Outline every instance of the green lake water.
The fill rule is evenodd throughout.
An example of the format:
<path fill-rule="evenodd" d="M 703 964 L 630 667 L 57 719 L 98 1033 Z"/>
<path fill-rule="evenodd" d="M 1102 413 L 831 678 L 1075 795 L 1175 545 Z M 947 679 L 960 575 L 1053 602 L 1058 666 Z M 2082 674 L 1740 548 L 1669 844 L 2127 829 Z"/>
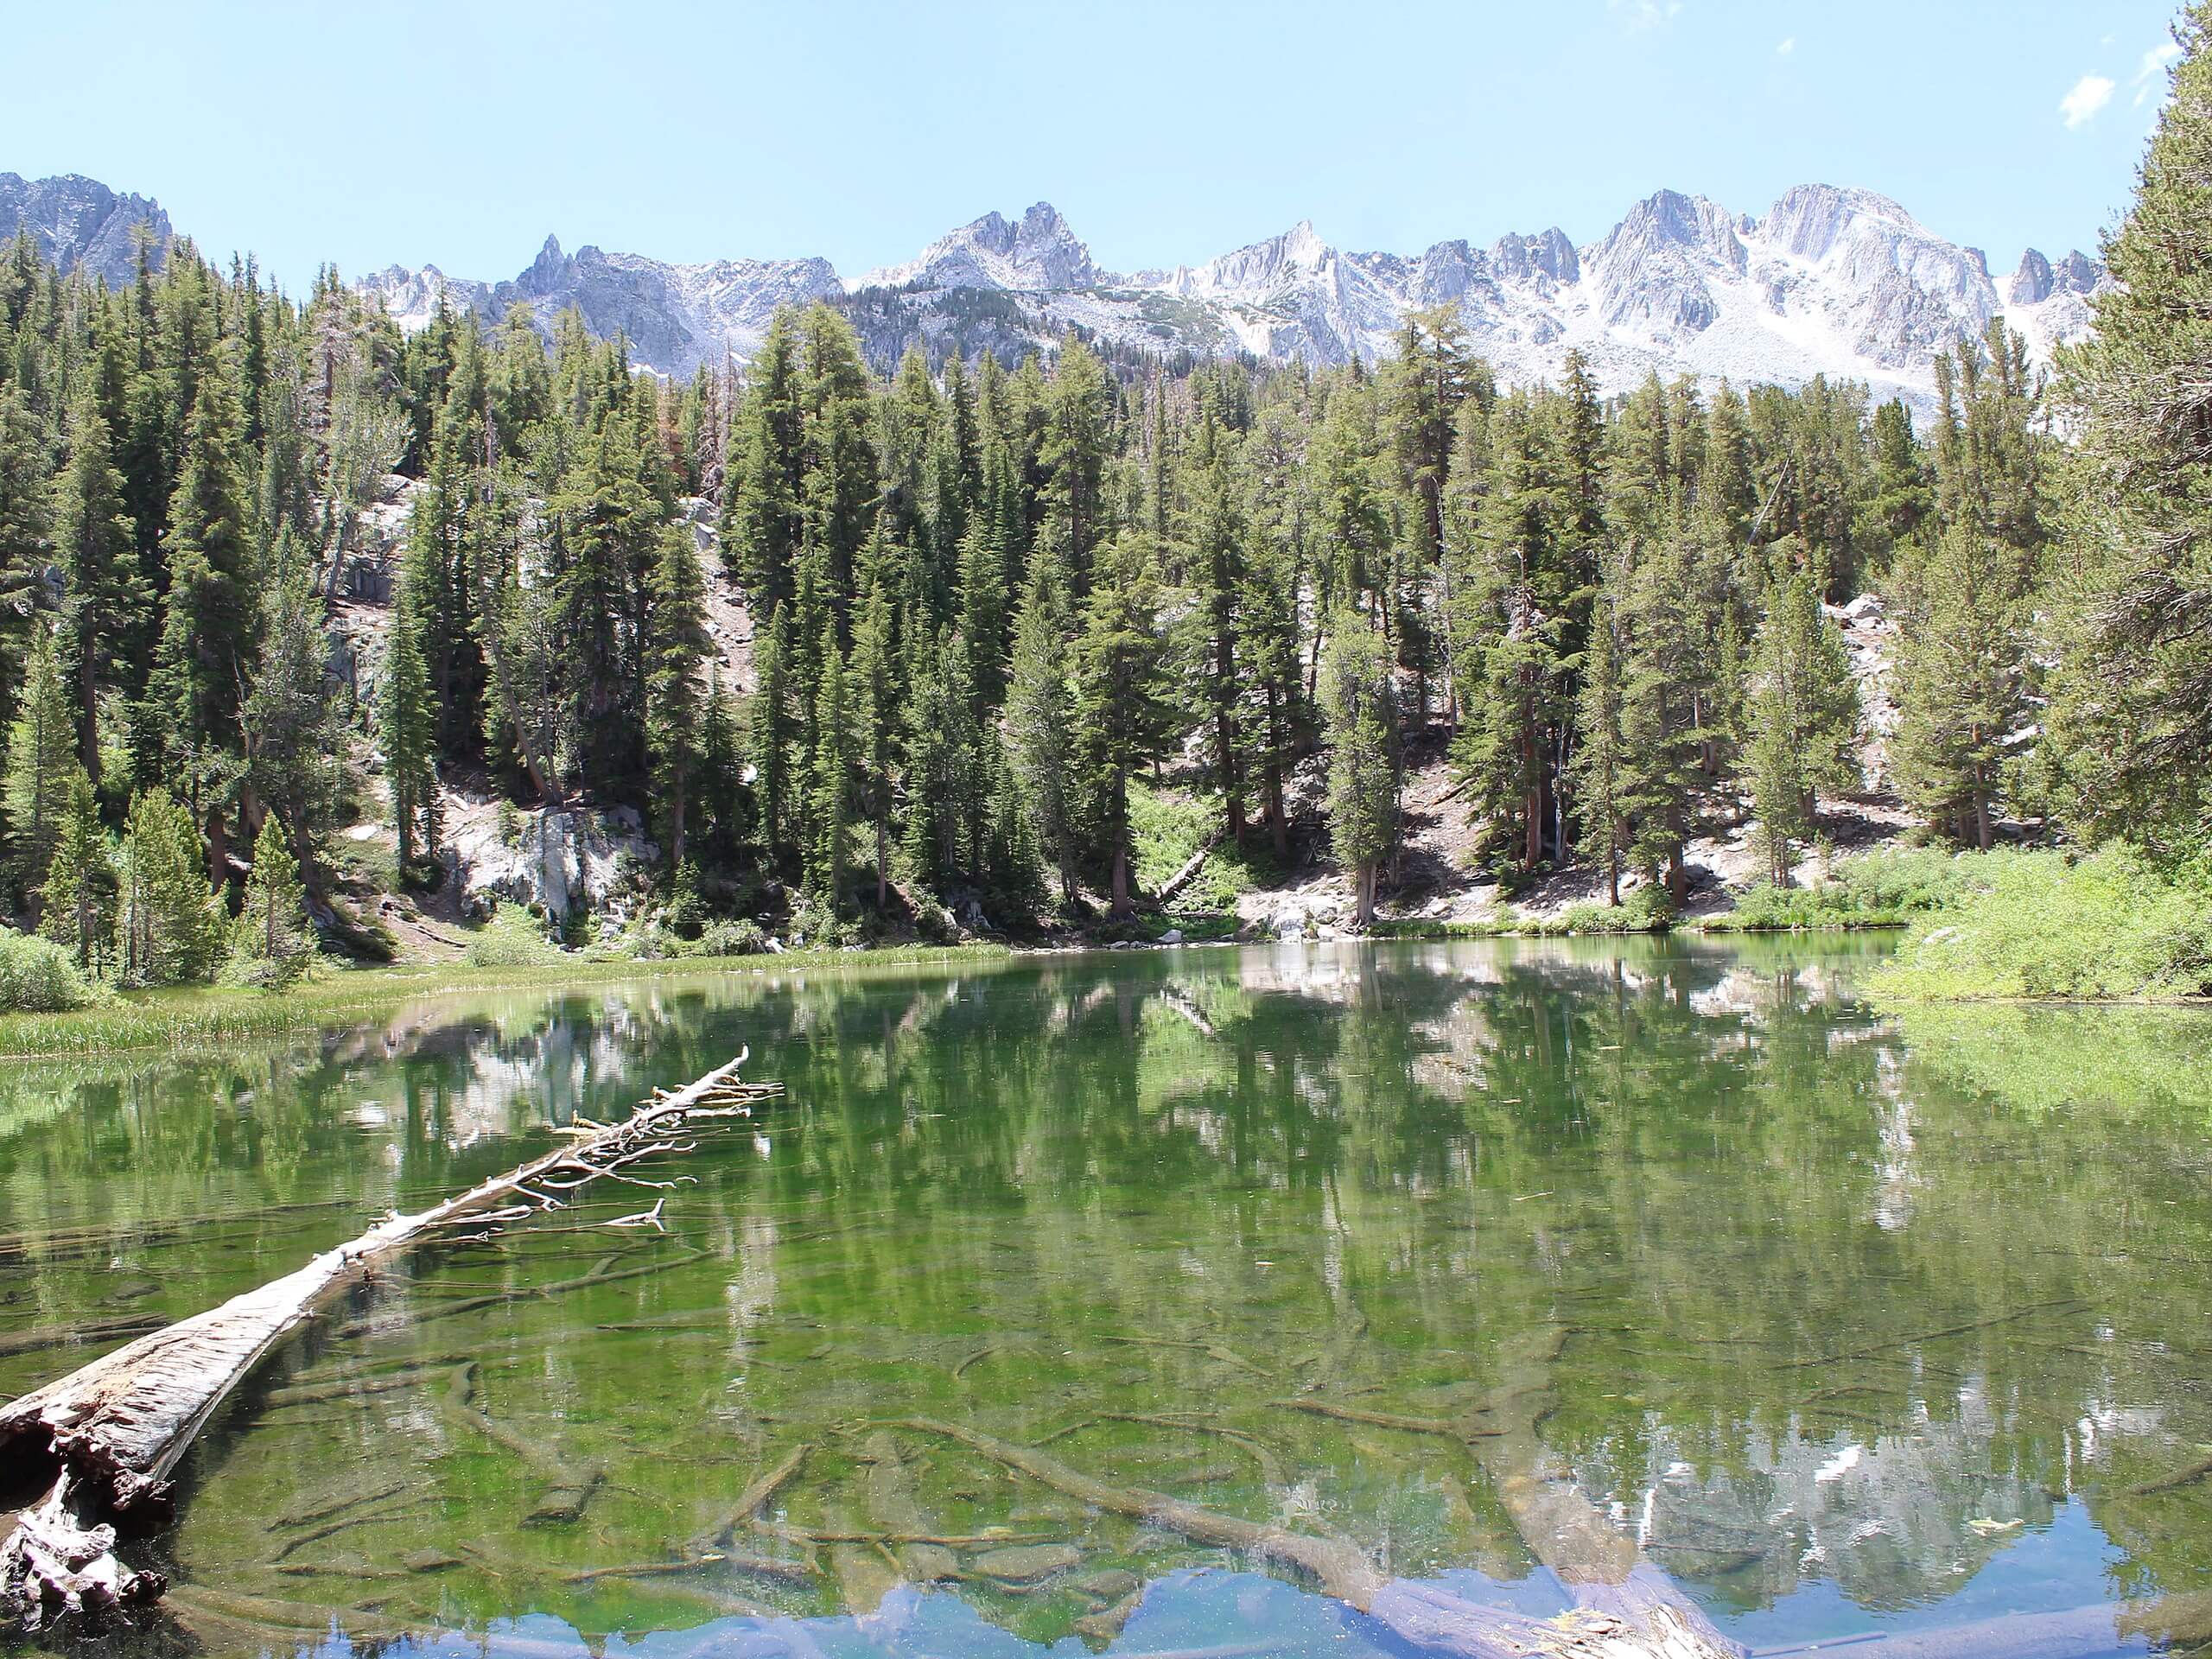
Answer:
<path fill-rule="evenodd" d="M 1440 1432 L 1536 1356 L 1535 1427 L 1547 1459 L 1727 1635 L 1756 1652 L 1883 1633 L 1963 1630 L 1986 1653 L 2039 1615 L 2084 1656 L 2212 1641 L 2212 1478 L 2175 1481 L 2212 1450 L 2212 1015 L 1985 1009 L 1885 1019 L 1853 990 L 1877 944 L 1633 940 L 1126 951 L 918 969 L 735 974 L 423 1005 L 369 1026 L 221 1054 L 0 1066 L 0 1394 L 21 1393 L 160 1319 L 185 1315 L 290 1268 L 391 1208 L 419 1208 L 554 1144 L 550 1124 L 609 1116 L 750 1046 L 749 1078 L 785 1082 L 788 1096 L 633 1174 L 668 1180 L 664 1232 L 606 1227 L 661 1193 L 602 1182 L 563 1210 L 417 1254 L 324 1318 L 225 1408 L 183 1470 L 178 1524 L 129 1552 L 175 1579 L 174 1605 L 115 1651 L 1006 1656 L 1095 1651 L 1407 1656 L 1421 1648 L 1280 1567 L 1116 1513 L 1011 1471 L 946 1429 L 1038 1448 L 1084 1477 L 1355 1546 L 1383 1577 L 1437 1582 L 1469 1601 L 1549 1614 L 1569 1592 L 1530 1553 L 1470 1441 Z M 747 1482 L 805 1448 L 760 1516 L 700 1555 Z M 105 1339 L 57 1349 L 41 1334 L 90 1324 Z"/>

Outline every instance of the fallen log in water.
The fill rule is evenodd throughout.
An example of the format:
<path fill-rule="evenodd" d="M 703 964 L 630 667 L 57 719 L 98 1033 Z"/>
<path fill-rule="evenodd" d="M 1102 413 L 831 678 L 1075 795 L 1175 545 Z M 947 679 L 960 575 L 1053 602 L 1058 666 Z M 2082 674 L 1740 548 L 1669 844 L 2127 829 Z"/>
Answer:
<path fill-rule="evenodd" d="M 57 1469 L 51 1490 L 21 1516 L 0 1552 L 0 1615 L 36 1630 L 59 1616 L 156 1599 L 167 1586 L 160 1573 L 132 1572 L 114 1557 L 115 1519 L 143 1522 L 164 1511 L 173 1467 L 231 1390 L 334 1291 L 453 1224 L 518 1218 L 562 1204 L 537 1187 L 567 1190 L 611 1175 L 630 1162 L 690 1147 L 665 1137 L 693 1117 L 750 1115 L 749 1101 L 781 1092 L 779 1084 L 741 1085 L 735 1078 L 743 1054 L 681 1090 L 657 1094 L 619 1124 L 575 1126 L 571 1143 L 421 1213 L 390 1216 L 359 1237 L 320 1255 L 296 1272 L 192 1318 L 147 1335 L 0 1408 L 0 1450 L 24 1465 L 42 1459 Z M 518 1198 L 528 1200 L 486 1213 L 486 1206 Z"/>
<path fill-rule="evenodd" d="M 902 1420 L 895 1426 L 951 1440 L 985 1457 L 1100 1510 L 1147 1522 L 1207 1544 L 1240 1549 L 1296 1566 L 1312 1575 L 1326 1592 L 1365 1611 L 1382 1581 L 1367 1559 L 1350 1544 L 1207 1510 L 1157 1493 L 1119 1486 L 1087 1476 L 1033 1448 L 1002 1440 L 957 1425 L 919 1417 Z"/>
<path fill-rule="evenodd" d="M 1741 1654 L 1586 1497 L 1536 1432 L 1551 1399 L 1551 1370 L 1570 1332 L 1556 1325 L 1541 1330 L 1505 1354 L 1497 1380 L 1465 1414 L 1452 1419 L 1405 1415 L 1301 1398 L 1274 1401 L 1273 1405 L 1340 1421 L 1459 1440 L 1483 1471 L 1529 1553 L 1567 1589 L 1577 1605 L 1552 1619 L 1535 1619 L 1472 1603 L 1439 1586 L 1398 1580 L 1377 1588 L 1365 1611 L 1412 1643 L 1467 1659 L 1733 1659 Z"/>

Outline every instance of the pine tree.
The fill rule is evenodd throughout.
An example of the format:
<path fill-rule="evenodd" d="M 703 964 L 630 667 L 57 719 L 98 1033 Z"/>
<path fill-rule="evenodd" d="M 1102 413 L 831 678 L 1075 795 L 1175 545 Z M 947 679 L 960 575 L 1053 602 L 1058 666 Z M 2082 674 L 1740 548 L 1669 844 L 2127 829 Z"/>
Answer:
<path fill-rule="evenodd" d="M 50 505 L 42 432 L 22 387 L 5 384 L 3 367 L 0 367 L 0 721 L 13 721 L 16 689 L 24 683 L 26 662 L 31 645 L 32 588 L 39 582 L 49 529 Z"/>
<path fill-rule="evenodd" d="M 50 632 L 41 628 L 31 644 L 25 680 L 10 732 L 6 759 L 5 803 L 9 842 L 9 874 L 18 894 L 34 895 L 44 881 L 66 819 L 71 782 L 79 766 L 74 751 L 74 723 L 60 677 L 55 641 Z"/>
<path fill-rule="evenodd" d="M 856 803 L 873 840 L 877 909 L 888 908 L 894 807 L 893 782 L 901 719 L 900 697 L 887 580 L 880 578 L 872 585 L 855 624 L 848 692 L 852 706 L 853 760 L 857 779 Z"/>
<path fill-rule="evenodd" d="M 702 770 L 709 706 L 700 671 L 713 652 L 706 631 L 704 582 L 691 532 L 681 525 L 664 531 L 652 580 L 647 646 L 646 743 L 655 799 L 655 823 L 667 838 L 667 858 L 671 870 L 682 865 L 687 855 L 688 810 Z"/>
<path fill-rule="evenodd" d="M 2067 817 L 2087 834 L 2125 834 L 2169 849 L 2201 836 L 2212 802 L 2212 429 L 2203 404 L 2212 334 L 2212 2 L 2190 0 L 2175 29 L 2182 53 L 2140 171 L 2133 207 L 2103 250 L 2113 281 L 2091 301 L 2095 331 L 2062 355 L 2062 396 L 2079 438 L 2081 498 L 2067 527 L 2056 588 L 2059 655 L 2052 721 L 2072 781 Z"/>
<path fill-rule="evenodd" d="M 844 865 L 849 806 L 850 737 L 844 663 L 836 639 L 834 623 L 828 626 L 820 650 L 820 671 L 812 706 L 814 744 L 809 772 L 806 810 L 806 838 L 803 884 L 808 899 L 836 918 L 844 914 Z"/>
<path fill-rule="evenodd" d="M 76 720 L 78 751 L 96 791 L 101 781 L 99 707 L 103 691 L 137 692 L 142 686 L 144 626 L 152 600 L 136 563 L 133 524 L 123 507 L 123 476 L 112 461 L 109 431 L 93 388 L 87 385 L 71 410 L 69 461 L 57 481 L 53 520 L 56 555 L 65 578 L 66 653 Z"/>
<path fill-rule="evenodd" d="M 1749 760 L 1760 847 L 1773 885 L 1788 886 L 1799 847 L 1811 838 L 1815 828 L 1817 790 L 1846 786 L 1859 777 L 1855 749 L 1859 713 L 1857 691 L 1840 631 L 1821 613 L 1816 581 L 1803 572 L 1793 572 L 1770 591 L 1767 613 L 1755 643 L 1748 687 Z"/>
<path fill-rule="evenodd" d="M 273 986 L 289 982 L 305 964 L 312 949 L 312 935 L 308 926 L 304 890 L 281 822 L 272 814 L 265 819 L 255 842 L 252 869 L 246 886 L 245 906 L 235 931 L 234 957 L 243 976 L 252 982 Z"/>
<path fill-rule="evenodd" d="M 409 582 L 401 582 L 392 609 L 384 680 L 378 701 L 379 747 L 397 830 L 398 863 L 402 881 L 410 879 L 418 855 L 436 854 L 437 779 L 433 745 L 435 714 L 414 598 Z"/>
<path fill-rule="evenodd" d="M 69 949 L 79 967 L 94 975 L 106 972 L 116 919 L 118 890 L 117 874 L 89 776 L 79 766 L 73 772 L 59 835 L 39 896 L 41 902 L 40 933 Z"/>
<path fill-rule="evenodd" d="M 1075 702 L 1080 763 L 1088 775 L 1090 838 L 1107 864 L 1112 915 L 1123 918 L 1132 909 L 1128 785 L 1131 772 L 1166 750 L 1176 728 L 1176 712 L 1171 702 L 1166 657 L 1158 617 L 1158 548 L 1148 536 L 1127 532 L 1098 549 L 1077 655 Z"/>
<path fill-rule="evenodd" d="M 215 961 L 220 934 L 219 914 L 205 877 L 200 836 L 190 809 L 158 786 L 143 792 L 132 804 L 118 863 L 119 883 L 119 965 L 124 982 L 135 986 L 182 983 L 207 978 Z"/>
<path fill-rule="evenodd" d="M 1058 874 L 1061 902 L 1072 907 L 1077 895 L 1079 791 L 1076 772 L 1075 702 L 1066 669 L 1067 573 L 1048 551 L 1039 551 L 1017 618 L 1004 711 L 1007 746 L 1036 842 Z"/>
<path fill-rule="evenodd" d="M 797 326 L 792 313 L 779 308 L 749 365 L 747 389 L 733 435 L 720 542 L 726 569 L 757 615 L 766 614 L 793 595 L 794 567 L 803 529 L 804 416 Z"/>
<path fill-rule="evenodd" d="M 1200 420 L 1185 473 L 1190 497 L 1183 524 L 1184 559 L 1193 582 L 1204 629 L 1203 699 L 1211 737 L 1213 781 L 1224 797 L 1224 833 L 1234 842 L 1243 838 L 1246 817 L 1239 764 L 1243 748 L 1239 734 L 1239 599 L 1243 594 L 1244 528 L 1230 441 L 1209 416 Z"/>
<path fill-rule="evenodd" d="M 748 709 L 748 745 L 760 805 L 760 833 L 766 861 L 772 868 L 785 863 L 785 854 L 795 842 L 799 809 L 791 787 L 791 755 L 795 735 L 791 709 L 790 621 L 786 607 L 778 604 L 764 634 L 757 632 L 754 665 L 759 682 Z"/>
<path fill-rule="evenodd" d="M 323 603 L 315 592 L 313 573 L 292 530 L 280 531 L 274 566 L 263 595 L 262 645 L 243 713 L 249 782 L 259 800 L 290 834 L 294 862 L 315 887 L 314 860 L 334 816 L 345 734 L 325 688 L 328 643 L 322 629 Z"/>
<path fill-rule="evenodd" d="M 155 690 L 168 730 L 171 758 L 183 764 L 195 795 L 215 778 L 216 756 L 239 747 L 238 709 L 251 650 L 254 563 L 253 519 L 242 453 L 242 416 L 228 374 L 218 372 L 203 378 L 186 430 L 184 466 L 167 515 L 168 528 L 162 546 L 168 575 Z"/>
<path fill-rule="evenodd" d="M 1619 906 L 1623 854 L 1628 830 L 1624 796 L 1627 769 L 1624 717 L 1621 626 L 1617 599 L 1609 594 L 1600 597 L 1593 620 L 1577 704 L 1577 743 L 1572 768 L 1581 834 L 1578 849 L 1581 856 L 1602 864 L 1606 870 L 1608 904 Z"/>
<path fill-rule="evenodd" d="M 1400 778 L 1389 653 L 1380 634 L 1353 613 L 1340 612 L 1324 658 L 1319 685 L 1329 760 L 1326 806 L 1336 859 L 1355 878 L 1357 921 L 1363 926 L 1373 921 L 1381 874 L 1397 846 Z"/>
<path fill-rule="evenodd" d="M 1914 811 L 1960 842 L 1986 849 L 1993 843 L 1995 819 L 2005 804 L 2010 741 L 2024 722 L 2028 703 L 2024 605 L 2014 553 L 1985 532 L 1961 523 L 1945 531 L 1931 548 L 1913 550 L 1901 563 L 1895 580 L 1900 628 L 1895 678 L 1899 721 L 1891 747 L 1900 791 Z"/>
<path fill-rule="evenodd" d="M 738 866 L 742 850 L 758 833 L 753 791 L 747 781 L 741 711 L 738 701 L 721 679 L 719 664 L 710 663 L 702 739 L 700 803 L 707 814 L 708 833 L 702 862 L 725 870 Z"/>
<path fill-rule="evenodd" d="M 1696 551 L 1688 530 L 1680 529 L 1639 551 L 1623 582 L 1628 642 L 1622 665 L 1624 760 L 1619 797 L 1631 826 L 1630 852 L 1649 880 L 1664 880 L 1670 901 L 1679 907 L 1688 894 L 1687 845 L 1694 830 L 1702 795 L 1711 781 L 1703 764 L 1706 743 L 1700 691 L 1716 657 L 1713 619 L 1683 600 L 1695 587 Z"/>

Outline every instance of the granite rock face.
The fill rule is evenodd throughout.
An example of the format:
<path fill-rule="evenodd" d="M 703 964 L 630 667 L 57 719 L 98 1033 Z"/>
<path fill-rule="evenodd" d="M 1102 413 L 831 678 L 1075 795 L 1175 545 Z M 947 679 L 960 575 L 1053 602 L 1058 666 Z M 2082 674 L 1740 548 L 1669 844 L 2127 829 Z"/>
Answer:
<path fill-rule="evenodd" d="M 152 260 L 157 267 L 173 232 L 168 214 L 153 200 L 133 194 L 119 195 L 100 181 L 73 175 L 28 181 L 13 173 L 0 173 L 0 240 L 9 239 L 27 226 L 41 254 L 64 270 L 83 269 L 118 287 L 135 279 L 137 266 L 140 227 L 149 236 Z"/>

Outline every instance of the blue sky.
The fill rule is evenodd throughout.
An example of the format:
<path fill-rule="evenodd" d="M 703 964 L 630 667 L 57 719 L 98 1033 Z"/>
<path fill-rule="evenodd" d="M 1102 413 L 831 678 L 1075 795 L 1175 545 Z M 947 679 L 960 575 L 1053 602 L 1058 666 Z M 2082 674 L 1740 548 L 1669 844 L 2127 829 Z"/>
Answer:
<path fill-rule="evenodd" d="M 2173 0 L 1567 0 L 1306 3 L 684 5 L 251 4 L 191 0 L 37 5 L 10 0 L 0 16 L 8 71 L 0 106 L 0 171 L 86 174 L 156 197 L 212 251 L 250 249 L 295 289 L 327 258 L 350 274 L 395 261 L 498 278 L 527 264 L 545 234 L 677 260 L 823 254 L 848 275 L 903 258 L 959 222 L 1051 199 L 1110 269 L 1192 263 L 1307 219 L 1340 246 L 1402 250 L 1559 224 L 1579 243 L 1603 233 L 1630 202 L 1664 185 L 1757 213 L 1792 182 L 1860 184 L 1897 198 L 1939 233 L 1985 249 L 2001 274 L 2025 245 L 2088 248 L 2124 205 L 2164 80 L 2150 55 L 2167 40 Z"/>

